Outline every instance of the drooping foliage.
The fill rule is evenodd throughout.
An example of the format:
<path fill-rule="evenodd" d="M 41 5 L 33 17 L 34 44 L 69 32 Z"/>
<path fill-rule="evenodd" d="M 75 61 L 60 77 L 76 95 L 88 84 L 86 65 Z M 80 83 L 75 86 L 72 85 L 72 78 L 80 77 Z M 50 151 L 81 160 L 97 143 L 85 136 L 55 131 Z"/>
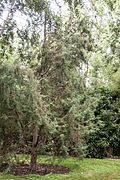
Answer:
<path fill-rule="evenodd" d="M 47 119 L 48 121 L 47 114 L 47 110 L 45 105 L 43 102 L 42 97 L 37 87 L 38 83 L 34 76 L 32 70 L 18 63 L 14 62 L 2 61 L 0 69 L 0 103 L 1 101 L 0 108 L 0 133 L 1 137 L 0 142 L 0 153 L 1 157 L 5 156 L 6 157 L 19 152 L 31 153 L 31 157 L 39 150 L 39 146 L 41 146 L 41 139 L 43 143 L 48 140 L 48 128 L 49 130 Z"/>

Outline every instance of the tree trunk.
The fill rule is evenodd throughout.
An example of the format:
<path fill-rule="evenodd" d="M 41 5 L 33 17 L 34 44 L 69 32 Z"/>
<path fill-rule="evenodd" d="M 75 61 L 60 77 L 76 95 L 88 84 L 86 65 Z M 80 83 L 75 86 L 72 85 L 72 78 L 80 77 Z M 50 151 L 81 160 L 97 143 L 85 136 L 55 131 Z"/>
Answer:
<path fill-rule="evenodd" d="M 47 28 L 47 15 L 45 11 L 44 14 L 45 12 L 44 17 L 44 47 L 46 43 Z"/>
<path fill-rule="evenodd" d="M 107 158 L 112 158 L 113 150 L 113 148 L 109 147 L 107 150 L 106 155 L 107 153 Z"/>
<path fill-rule="evenodd" d="M 30 170 L 30 172 L 34 172 L 36 170 L 37 160 L 37 155 L 36 150 L 34 151 L 32 151 L 31 156 Z"/>
<path fill-rule="evenodd" d="M 31 150 L 31 158 L 30 167 L 30 171 L 33 172 L 36 170 L 37 160 L 37 151 L 38 137 L 38 126 L 36 122 L 34 122 L 32 126 L 33 130 L 33 138 Z"/>

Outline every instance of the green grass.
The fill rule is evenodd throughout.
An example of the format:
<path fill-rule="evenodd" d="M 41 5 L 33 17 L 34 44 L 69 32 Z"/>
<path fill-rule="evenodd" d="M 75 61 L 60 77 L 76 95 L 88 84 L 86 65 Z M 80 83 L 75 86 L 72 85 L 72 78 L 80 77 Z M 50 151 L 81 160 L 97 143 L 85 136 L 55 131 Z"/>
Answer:
<path fill-rule="evenodd" d="M 51 174 L 44 176 L 34 175 L 24 176 L 18 177 L 20 176 L 13 176 L 6 174 L 0 174 L 0 180 L 120 180 L 120 160 L 104 159 L 89 159 L 79 160 L 76 158 L 65 158 L 67 159 L 61 158 L 57 158 L 53 159 L 52 157 L 47 156 L 40 156 L 39 159 L 40 162 L 46 162 L 51 163 L 53 162 L 57 164 L 63 165 L 70 168 L 71 170 L 72 171 L 68 174 L 61 175 L 59 174 Z M 28 157 L 24 155 L 23 157 L 23 154 L 20 158 L 23 160 L 29 159 L 28 158 Z"/>

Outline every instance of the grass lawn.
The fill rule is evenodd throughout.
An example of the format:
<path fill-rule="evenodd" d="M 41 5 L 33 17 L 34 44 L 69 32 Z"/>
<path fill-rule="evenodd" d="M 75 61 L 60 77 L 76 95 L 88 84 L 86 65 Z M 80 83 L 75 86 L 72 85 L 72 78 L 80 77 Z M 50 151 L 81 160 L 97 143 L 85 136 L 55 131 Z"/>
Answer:
<path fill-rule="evenodd" d="M 75 158 L 65 158 L 67 159 L 59 158 L 55 158 L 53 161 L 53 158 L 48 156 L 49 157 L 44 156 L 40 156 L 39 159 L 40 162 L 46 162 L 51 163 L 53 162 L 57 164 L 63 165 L 70 168 L 71 170 L 72 171 L 68 174 L 61 175 L 59 174 L 51 174 L 43 176 L 36 175 L 22 176 L 13 176 L 6 174 L 0 174 L 0 180 L 41 180 L 120 180 L 120 160 L 104 159 L 89 159 L 79 160 Z M 22 160 L 27 158 L 26 156 L 22 156 L 21 158 Z"/>

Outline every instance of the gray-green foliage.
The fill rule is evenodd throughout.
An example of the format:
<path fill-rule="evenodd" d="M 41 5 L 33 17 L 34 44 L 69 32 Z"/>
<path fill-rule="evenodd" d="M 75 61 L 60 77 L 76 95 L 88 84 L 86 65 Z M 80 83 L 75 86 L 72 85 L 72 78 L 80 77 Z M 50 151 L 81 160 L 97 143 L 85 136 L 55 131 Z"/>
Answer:
<path fill-rule="evenodd" d="M 1 135 L 0 144 L 0 154 L 3 155 L 10 153 L 15 153 L 20 151 L 18 150 L 25 150 L 25 152 L 31 152 L 33 131 L 32 126 L 35 121 L 38 125 L 39 129 L 39 135 L 41 139 L 47 137 L 46 135 L 45 137 L 47 130 L 47 114 L 46 107 L 43 102 L 42 98 L 39 91 L 38 90 L 38 84 L 31 69 L 28 68 L 19 64 L 20 63 L 14 63 L 14 59 L 13 62 L 6 61 L 2 61 L 1 63 L 0 72 L 0 103 L 1 101 L 0 108 L 0 137 Z"/>
<path fill-rule="evenodd" d="M 80 154 L 81 155 L 83 139 L 82 115 L 81 108 L 82 110 L 81 104 L 84 97 L 85 81 L 84 83 L 85 73 L 82 74 L 82 66 L 87 64 L 88 62 L 87 52 L 91 51 L 91 37 L 89 29 L 89 21 L 86 16 L 82 15 L 77 17 L 72 11 L 69 18 L 69 21 L 63 24 L 62 23 L 60 18 L 58 18 L 57 23 L 58 27 L 50 34 L 48 34 L 43 51 L 43 56 L 40 67 L 37 69 L 37 73 L 40 79 L 40 84 L 41 92 L 46 96 L 44 101 L 47 101 L 49 105 L 50 115 L 52 120 L 55 125 L 55 128 L 52 134 L 52 140 L 53 144 L 51 148 L 55 154 L 72 154 L 76 155 Z"/>

